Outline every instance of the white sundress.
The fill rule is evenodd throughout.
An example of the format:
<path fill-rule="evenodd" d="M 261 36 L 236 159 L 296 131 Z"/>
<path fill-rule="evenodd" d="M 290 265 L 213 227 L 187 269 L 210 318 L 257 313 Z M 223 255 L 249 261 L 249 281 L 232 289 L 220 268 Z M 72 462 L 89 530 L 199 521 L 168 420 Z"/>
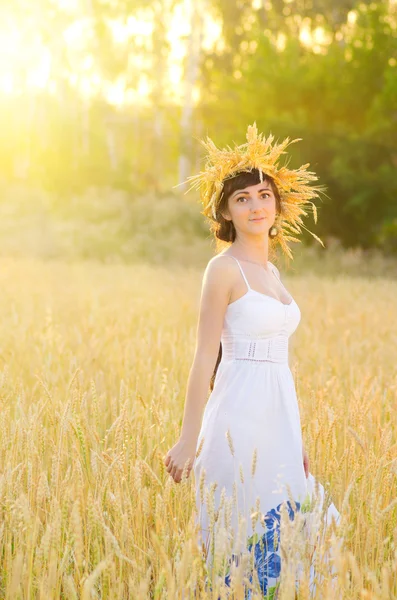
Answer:
<path fill-rule="evenodd" d="M 222 354 L 211 393 L 205 408 L 197 445 L 198 455 L 193 465 L 195 478 L 197 517 L 199 525 L 199 543 L 206 545 L 207 561 L 211 565 L 210 539 L 214 534 L 214 522 L 222 508 L 223 525 L 233 537 L 233 556 L 254 546 L 258 578 L 264 595 L 273 589 L 279 581 L 281 569 L 281 555 L 279 547 L 281 506 L 286 506 L 290 520 L 312 493 L 316 483 L 311 473 L 306 479 L 302 455 L 302 440 L 300 416 L 293 376 L 288 363 L 288 339 L 298 327 L 301 317 L 300 309 L 294 299 L 289 304 L 251 289 L 239 260 L 229 255 L 224 255 L 236 259 L 247 287 L 245 295 L 228 305 L 221 334 Z M 326 514 L 328 518 L 334 517 L 338 522 L 339 514 L 332 502 Z M 259 507 L 262 518 L 257 520 L 253 528 L 251 516 L 254 509 Z M 242 516 L 247 528 L 242 537 L 237 535 Z M 317 492 L 324 500 L 324 488 L 317 482 Z M 266 552 L 260 544 L 260 539 L 266 542 Z M 268 262 L 277 278 L 277 272 L 273 264 Z M 230 499 L 228 512 L 226 505 L 225 498 Z M 227 586 L 230 573 L 224 577 Z M 295 504 L 291 503 L 288 486 Z"/>

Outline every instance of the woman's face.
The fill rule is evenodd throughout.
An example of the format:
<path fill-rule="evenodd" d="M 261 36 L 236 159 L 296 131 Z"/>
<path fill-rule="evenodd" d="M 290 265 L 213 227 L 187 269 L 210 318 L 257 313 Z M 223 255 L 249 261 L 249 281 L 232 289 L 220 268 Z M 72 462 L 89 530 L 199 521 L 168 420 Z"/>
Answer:
<path fill-rule="evenodd" d="M 264 181 L 255 185 L 248 186 L 231 194 L 228 199 L 228 210 L 223 215 L 225 219 L 232 220 L 236 230 L 238 232 L 254 235 L 268 235 L 268 232 L 274 223 L 276 215 L 276 198 L 269 182 Z"/>

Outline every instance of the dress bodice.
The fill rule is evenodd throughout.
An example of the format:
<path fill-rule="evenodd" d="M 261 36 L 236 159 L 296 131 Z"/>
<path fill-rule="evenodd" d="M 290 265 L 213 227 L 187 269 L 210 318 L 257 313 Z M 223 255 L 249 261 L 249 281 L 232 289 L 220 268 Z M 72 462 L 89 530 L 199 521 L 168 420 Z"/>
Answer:
<path fill-rule="evenodd" d="M 266 338 L 282 333 L 289 336 L 295 331 L 299 324 L 301 317 L 301 313 L 299 307 L 293 299 L 291 303 L 287 305 L 276 299 L 250 289 L 246 294 L 234 302 L 228 305 L 225 316 L 223 325 L 222 336 L 228 335 L 237 335 L 260 338 Z"/>
<path fill-rule="evenodd" d="M 251 357 L 255 354 L 269 357 L 273 354 L 277 358 L 283 357 L 283 361 L 287 360 L 288 352 L 288 338 L 298 327 L 301 317 L 301 313 L 299 307 L 293 298 L 288 305 L 273 297 L 256 291 L 250 287 L 240 263 L 236 258 L 232 256 L 237 262 L 247 287 L 247 291 L 242 297 L 228 305 L 225 315 L 222 331 L 221 340 L 225 358 L 237 356 L 237 346 L 241 355 Z M 277 275 L 274 265 L 269 262 L 273 272 Z M 258 341 L 257 345 L 251 345 L 253 341 Z"/>
<path fill-rule="evenodd" d="M 289 337 L 298 327 L 301 317 L 301 313 L 299 307 L 293 298 L 290 303 L 286 304 L 275 298 L 252 289 L 249 284 L 240 262 L 235 256 L 227 255 L 236 261 L 247 287 L 246 293 L 237 300 L 228 305 L 225 315 L 222 332 L 222 338 L 229 337 L 233 335 L 261 339 L 283 334 Z M 275 276 L 279 279 L 274 265 L 269 260 L 268 262 Z"/>

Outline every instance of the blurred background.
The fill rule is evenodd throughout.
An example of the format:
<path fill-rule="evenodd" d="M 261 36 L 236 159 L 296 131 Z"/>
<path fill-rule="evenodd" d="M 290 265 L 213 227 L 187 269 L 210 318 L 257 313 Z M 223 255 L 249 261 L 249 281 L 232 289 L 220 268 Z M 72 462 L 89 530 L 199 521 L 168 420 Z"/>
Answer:
<path fill-rule="evenodd" d="M 305 224 L 325 241 L 326 251 L 306 233 L 302 234 L 304 259 L 322 270 L 326 260 L 330 270 L 397 275 L 397 1 L 359 2 L 344 0 L 20 0 L 11 2 L 0 3 L 0 193 L 0 255 L 129 262 L 142 261 L 201 266 L 214 252 L 197 194 L 176 186 L 203 166 L 200 139 L 208 135 L 219 145 L 244 143 L 247 125 L 256 120 L 259 130 L 280 140 L 287 136 L 303 138 L 289 149 L 292 169 L 308 162 L 328 191 L 318 204 L 318 225 L 310 217 Z"/>

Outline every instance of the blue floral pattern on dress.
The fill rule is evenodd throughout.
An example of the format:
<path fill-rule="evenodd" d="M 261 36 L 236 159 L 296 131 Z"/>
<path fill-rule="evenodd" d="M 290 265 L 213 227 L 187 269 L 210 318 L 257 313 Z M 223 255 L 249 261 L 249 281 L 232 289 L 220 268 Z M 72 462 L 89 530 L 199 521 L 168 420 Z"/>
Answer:
<path fill-rule="evenodd" d="M 281 569 L 281 559 L 279 548 L 281 517 L 281 506 L 284 504 L 287 509 L 290 520 L 294 520 L 295 512 L 300 511 L 301 506 L 299 502 L 295 502 L 296 507 L 295 511 L 289 499 L 267 512 L 264 516 L 264 522 L 267 530 L 259 538 L 259 534 L 255 534 L 249 538 L 247 548 L 250 553 L 253 547 L 254 567 L 255 568 L 263 597 L 269 600 L 272 600 L 278 586 Z M 229 571 L 225 577 L 225 582 L 226 586 L 230 587 L 231 581 L 231 576 Z M 252 590 L 246 589 L 245 600 L 250 600 L 252 597 Z M 238 565 L 238 557 L 233 556 L 229 563 L 229 568 L 234 561 Z M 251 573 L 249 577 L 250 584 L 253 584 L 253 574 Z M 275 543 L 276 534 L 278 542 Z"/>
<path fill-rule="evenodd" d="M 274 510 L 274 508 L 267 512 L 264 518 L 266 530 L 261 537 L 255 544 L 254 549 L 254 563 L 261 591 L 265 597 L 269 593 L 273 596 L 277 581 L 270 581 L 279 579 L 281 571 L 281 557 L 278 550 L 280 537 L 281 513 L 280 509 L 283 503 L 280 503 Z M 284 505 L 286 506 L 290 520 L 294 520 L 295 512 L 289 499 Z M 248 545 L 248 550 L 251 551 L 253 544 L 252 537 Z M 295 501 L 296 510 L 300 510 L 300 503 Z M 275 538 L 277 534 L 277 547 L 275 544 Z M 270 589 L 269 583 L 273 584 Z"/>

